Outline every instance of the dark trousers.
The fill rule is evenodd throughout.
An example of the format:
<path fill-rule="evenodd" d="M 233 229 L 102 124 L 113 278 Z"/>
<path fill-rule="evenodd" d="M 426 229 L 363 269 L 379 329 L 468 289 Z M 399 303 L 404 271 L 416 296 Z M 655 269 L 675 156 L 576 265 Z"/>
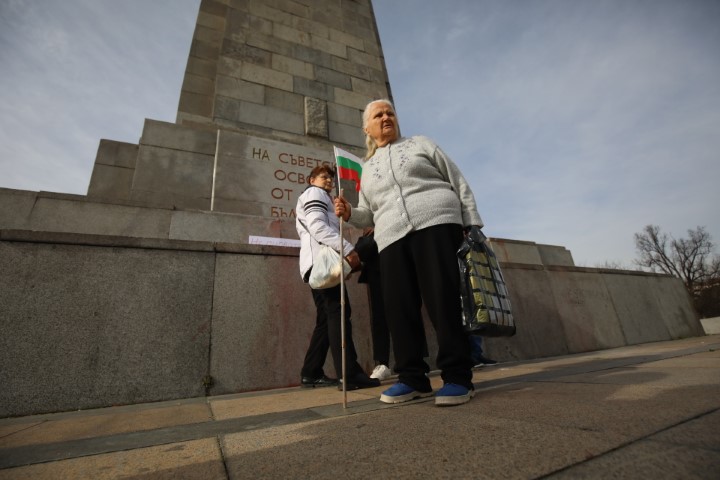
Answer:
<path fill-rule="evenodd" d="M 301 373 L 303 377 L 320 378 L 324 373 L 323 368 L 329 349 L 332 355 L 333 363 L 338 377 L 342 377 L 342 351 L 340 285 L 332 288 L 319 290 L 311 289 L 317 312 L 316 323 L 304 361 Z M 357 355 L 352 338 L 352 328 L 350 320 L 351 310 L 348 293 L 345 289 L 345 307 L 346 369 L 347 377 L 351 378 L 362 370 L 357 361 Z"/>
<path fill-rule="evenodd" d="M 382 250 L 380 258 L 386 315 L 391 334 L 396 368 L 400 381 L 419 391 L 430 391 L 430 382 L 426 375 L 430 370 L 423 358 L 425 337 L 421 316 L 421 308 L 424 302 L 430 320 L 435 330 L 438 344 L 437 366 L 445 383 L 453 383 L 472 388 L 472 363 L 468 338 L 462 327 L 458 263 L 456 254 L 463 237 L 462 226 L 454 224 L 442 224 L 411 233 Z"/>
<path fill-rule="evenodd" d="M 376 365 L 390 366 L 390 333 L 385 315 L 385 308 L 383 296 L 382 280 L 378 250 L 374 235 L 370 233 L 361 237 L 355 245 L 355 250 L 359 255 L 363 265 L 358 282 L 367 284 L 371 318 L 371 332 L 373 347 L 373 355 Z M 428 356 L 428 350 L 426 341 L 424 341 L 424 357 Z"/>
<path fill-rule="evenodd" d="M 373 344 L 373 358 L 377 364 L 381 364 L 390 367 L 390 332 L 386 318 L 386 314 L 383 295 L 381 276 L 378 258 L 378 265 L 377 270 L 370 272 L 366 277 L 366 281 L 368 288 L 369 301 L 371 309 L 371 333 Z M 418 317 L 423 334 L 423 357 L 429 356 L 427 343 L 424 333 L 424 329 L 422 317 Z"/>
<path fill-rule="evenodd" d="M 388 326 L 386 321 L 380 271 L 379 269 L 368 272 L 367 283 L 370 307 L 371 307 L 371 333 L 373 345 L 373 358 L 377 364 L 389 366 L 390 356 L 390 335 Z"/>

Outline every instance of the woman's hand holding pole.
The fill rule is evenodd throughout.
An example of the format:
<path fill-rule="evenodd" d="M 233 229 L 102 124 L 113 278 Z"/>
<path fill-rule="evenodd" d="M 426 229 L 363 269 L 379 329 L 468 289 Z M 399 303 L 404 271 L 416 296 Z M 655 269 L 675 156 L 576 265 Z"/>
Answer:
<path fill-rule="evenodd" d="M 342 194 L 334 199 L 335 213 L 338 217 L 342 218 L 344 221 L 348 221 L 350 217 L 351 213 L 351 204 L 345 200 Z"/>

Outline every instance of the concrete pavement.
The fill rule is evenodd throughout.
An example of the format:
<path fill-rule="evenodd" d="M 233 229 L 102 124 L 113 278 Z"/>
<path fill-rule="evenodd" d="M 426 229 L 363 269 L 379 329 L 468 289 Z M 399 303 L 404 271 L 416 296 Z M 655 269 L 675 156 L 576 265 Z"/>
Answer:
<path fill-rule="evenodd" d="M 436 408 L 431 398 L 393 406 L 380 403 L 377 397 L 393 380 L 381 387 L 347 393 L 347 408 L 343 408 L 343 394 L 334 389 L 286 389 L 26 417 L 0 420 L 0 479 L 136 479 L 353 478 L 643 478 L 720 479 L 720 335 L 707 336 L 479 368 L 474 375 L 477 394 L 470 403 L 456 407 Z M 441 387 L 441 378 L 433 374 L 433 387 Z"/>

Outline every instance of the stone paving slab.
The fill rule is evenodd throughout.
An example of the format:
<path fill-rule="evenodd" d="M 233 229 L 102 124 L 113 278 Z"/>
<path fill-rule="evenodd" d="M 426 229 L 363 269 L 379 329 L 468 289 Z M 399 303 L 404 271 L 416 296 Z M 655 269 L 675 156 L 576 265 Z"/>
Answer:
<path fill-rule="evenodd" d="M 130 432 L 147 431 L 172 426 L 206 422 L 212 419 L 208 405 L 204 403 L 179 403 L 151 408 L 111 408 L 96 410 L 91 414 L 68 415 L 63 418 L 56 418 L 46 415 L 39 421 L 31 421 L 27 424 L 17 423 L 6 427 L 15 430 L 14 434 L 6 433 L 0 428 L 0 448 L 17 447 L 27 445 L 47 444 L 64 441 L 77 440 Z"/>
<path fill-rule="evenodd" d="M 78 479 L 110 480 L 119 478 L 148 479 L 158 480 L 163 479 L 191 478 L 213 480 L 227 479 L 219 446 L 216 438 L 210 438 L 195 441 L 169 444 L 146 448 L 126 450 L 112 453 L 75 458 L 47 463 L 43 463 L 5 470 L 0 470 L 0 479 L 7 480 L 23 479 L 44 480 Z"/>
<path fill-rule="evenodd" d="M 313 388 L 303 389 L 299 395 L 297 388 L 280 390 L 275 393 L 260 392 L 259 396 L 241 394 L 236 396 L 232 395 L 224 396 L 218 399 L 208 399 L 213 413 L 213 417 L 217 420 L 245 417 L 270 413 L 288 411 L 333 405 L 338 405 L 342 400 L 342 393 L 331 387 L 325 388 Z M 384 387 L 380 387 L 358 391 L 347 392 L 349 402 L 370 399 L 377 399 Z"/>
<path fill-rule="evenodd" d="M 0 479 L 31 478 L 231 478 L 499 478 L 718 478 L 720 467 L 720 336 L 710 336 L 478 368 L 474 373 L 477 397 L 463 407 L 436 408 L 432 397 L 398 405 L 387 405 L 378 401 L 379 393 L 395 380 L 389 380 L 381 387 L 347 393 L 347 409 L 342 406 L 342 393 L 333 388 L 313 389 L 296 388 L 77 412 L 0 420 Z M 438 375 L 430 376 L 435 389 L 443 383 Z"/>
<path fill-rule="evenodd" d="M 667 479 L 700 480 L 717 478 L 720 471 L 720 462 L 717 451 L 693 448 L 682 445 L 660 442 L 652 438 L 638 441 L 621 449 L 614 450 L 602 456 L 587 461 L 546 477 L 550 479 L 566 479 L 570 480 L 608 478 L 633 479 Z"/>
<path fill-rule="evenodd" d="M 513 470 L 515 478 L 530 478 L 561 468 L 569 462 L 580 462 L 590 455 L 596 455 L 625 440 L 622 436 L 593 431 L 585 431 L 490 415 L 481 401 L 474 401 L 460 409 L 438 409 L 430 400 L 412 405 L 372 411 L 363 414 L 320 420 L 302 425 L 288 425 L 272 432 L 256 431 L 249 435 L 231 434 L 223 437 L 223 448 L 230 478 L 247 478 L 248 473 L 257 478 L 293 478 L 293 472 L 304 472 L 308 478 L 449 478 L 502 478 Z"/>

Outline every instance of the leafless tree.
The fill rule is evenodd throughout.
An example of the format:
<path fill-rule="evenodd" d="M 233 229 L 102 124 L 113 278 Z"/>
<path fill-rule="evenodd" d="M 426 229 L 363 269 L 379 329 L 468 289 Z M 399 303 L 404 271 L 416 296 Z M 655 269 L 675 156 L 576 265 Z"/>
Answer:
<path fill-rule="evenodd" d="M 634 270 L 633 266 L 626 266 L 623 262 L 619 261 L 614 261 L 607 260 L 600 263 L 595 263 L 594 268 L 604 269 L 621 270 Z"/>
<path fill-rule="evenodd" d="M 717 284 L 720 277 L 720 257 L 713 254 L 714 245 L 711 237 L 704 227 L 699 226 L 694 230 L 688 230 L 688 238 L 675 239 L 671 236 L 660 231 L 660 227 L 653 225 L 646 225 L 642 232 L 634 234 L 636 249 L 641 257 L 634 262 L 639 266 L 654 272 L 660 272 L 672 275 L 681 279 L 692 296 L 697 299 L 703 289 Z"/>

